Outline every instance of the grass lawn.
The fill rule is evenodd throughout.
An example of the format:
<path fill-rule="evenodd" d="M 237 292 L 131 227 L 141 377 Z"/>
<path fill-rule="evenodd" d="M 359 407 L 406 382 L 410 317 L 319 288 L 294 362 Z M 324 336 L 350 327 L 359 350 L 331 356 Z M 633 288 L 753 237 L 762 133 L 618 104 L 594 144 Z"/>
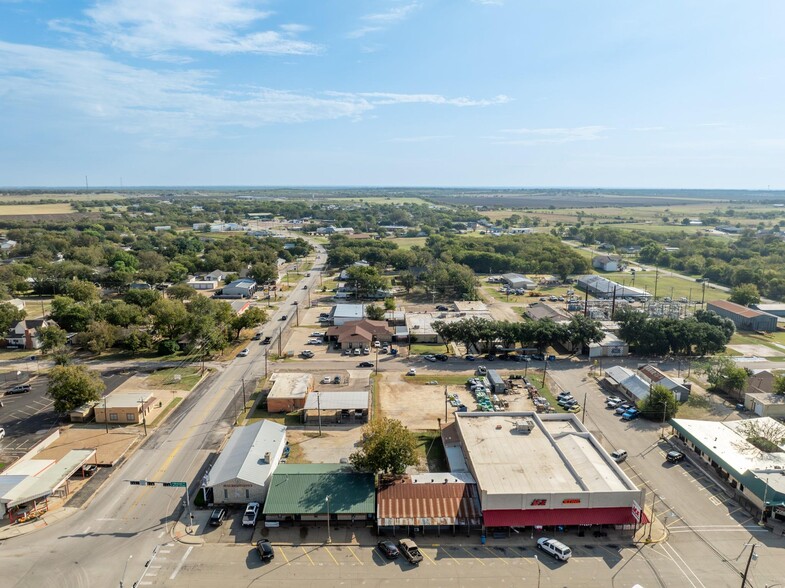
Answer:
<path fill-rule="evenodd" d="M 399 248 L 404 249 L 410 249 L 414 246 L 424 246 L 427 239 L 427 237 L 402 237 L 398 238 L 389 239 L 393 242 L 397 244 Z"/>
<path fill-rule="evenodd" d="M 0 349 L 0 361 L 4 360 L 9 361 L 16 361 L 27 358 L 29 356 L 34 355 L 40 358 L 40 352 L 33 350 L 18 350 Z M 35 366 L 35 362 L 30 362 L 33 367 Z"/>
<path fill-rule="evenodd" d="M 412 343 L 409 349 L 410 355 L 443 354 L 451 354 L 443 344 Z"/>
<path fill-rule="evenodd" d="M 667 276 L 661 271 L 657 280 L 657 297 L 662 298 L 668 296 L 675 300 L 685 297 L 694 302 L 700 302 L 703 296 L 703 285 L 692 280 L 688 280 L 673 276 Z M 633 281 L 631 274 L 624 272 L 618 272 L 614 274 L 607 274 L 606 277 L 624 285 L 640 288 L 654 294 L 656 272 L 650 271 L 638 271 Z M 729 293 L 717 289 L 710 285 L 706 288 L 705 295 L 706 302 L 719 299 L 724 301 L 729 297 Z"/>
<path fill-rule="evenodd" d="M 167 406 L 156 418 L 150 426 L 155 428 L 158 424 L 158 423 L 163 421 L 167 414 L 173 410 L 183 399 L 180 397 L 175 397 Z"/>
<path fill-rule="evenodd" d="M 7 202 L 16 202 L 29 200 L 34 202 L 50 200 L 71 201 L 95 201 L 122 200 L 127 197 L 115 193 L 77 194 L 48 193 L 50 194 L 20 195 L 11 194 L 0 196 L 0 204 Z"/>
<path fill-rule="evenodd" d="M 246 420 L 244 425 L 252 424 L 263 419 L 274 421 L 274 422 L 288 426 L 297 426 L 302 425 L 299 411 L 288 413 L 271 413 L 258 406 Z"/>
<path fill-rule="evenodd" d="M 443 472 L 449 469 L 443 444 L 441 438 L 440 431 L 417 431 L 415 434 L 417 441 L 417 451 L 420 456 L 421 462 L 427 463 L 428 471 L 433 472 Z"/>
<path fill-rule="evenodd" d="M 173 390 L 189 391 L 201 380 L 201 373 L 199 367 L 188 366 L 183 367 L 160 369 L 146 378 L 146 382 L 152 387 Z"/>
<path fill-rule="evenodd" d="M 470 376 L 456 374 L 452 374 L 450 375 L 429 375 L 407 376 L 404 381 L 416 384 L 423 385 L 430 381 L 437 381 L 439 385 L 465 385 Z"/>

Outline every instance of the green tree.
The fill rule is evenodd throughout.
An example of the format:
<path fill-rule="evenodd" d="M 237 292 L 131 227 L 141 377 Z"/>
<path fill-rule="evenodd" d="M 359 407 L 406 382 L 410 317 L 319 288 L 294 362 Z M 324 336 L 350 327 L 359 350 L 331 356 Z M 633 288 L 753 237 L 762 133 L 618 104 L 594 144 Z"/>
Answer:
<path fill-rule="evenodd" d="M 391 311 L 396 309 L 396 304 L 394 298 L 386 298 L 384 301 L 384 306 L 385 310 Z"/>
<path fill-rule="evenodd" d="M 779 395 L 785 395 L 785 375 L 779 375 L 775 377 L 773 385 L 773 393 Z"/>
<path fill-rule="evenodd" d="M 756 304 L 760 302 L 760 294 L 757 286 L 752 283 L 746 283 L 735 286 L 731 290 L 729 300 L 737 304 L 748 306 L 752 304 Z"/>
<path fill-rule="evenodd" d="M 250 276 L 259 284 L 266 284 L 264 283 L 275 281 L 278 276 L 277 266 L 273 263 L 263 263 L 261 262 L 253 264 L 250 271 Z"/>
<path fill-rule="evenodd" d="M 82 366 L 56 366 L 49 372 L 49 382 L 47 394 L 53 399 L 55 412 L 63 414 L 87 403 L 100 400 L 101 394 L 105 388 L 105 384 L 97 373 L 89 370 Z"/>
<path fill-rule="evenodd" d="M 188 314 L 186 307 L 182 301 L 178 300 L 161 299 L 152 304 L 149 310 L 153 320 L 153 326 L 163 338 L 175 339 L 186 331 L 188 322 Z"/>
<path fill-rule="evenodd" d="M 86 348 L 95 354 L 99 354 L 113 346 L 117 340 L 118 332 L 118 328 L 105 321 L 92 321 L 84 332 L 77 334 L 76 341 L 79 346 Z"/>
<path fill-rule="evenodd" d="M 419 461 L 416 450 L 416 439 L 413 433 L 398 420 L 386 418 L 381 418 L 373 421 L 364 427 L 362 440 L 359 450 L 351 454 L 349 459 L 353 466 L 359 471 L 383 474 L 401 475 L 405 472 L 407 467 L 417 465 Z"/>
<path fill-rule="evenodd" d="M 401 272 L 398 277 L 398 281 L 408 294 L 411 290 L 416 284 L 416 279 L 414 275 L 411 271 L 406 270 Z"/>
<path fill-rule="evenodd" d="M 0 303 L 0 333 L 5 334 L 12 325 L 25 318 L 26 312 L 17 308 L 17 307 L 12 304 L 3 302 L 5 303 Z"/>
<path fill-rule="evenodd" d="M 257 307 L 247 309 L 243 314 L 237 316 L 232 319 L 232 327 L 236 332 L 235 338 L 239 338 L 242 329 L 253 328 L 263 323 L 267 320 L 267 315 L 265 311 Z"/>
<path fill-rule="evenodd" d="M 651 386 L 650 392 L 646 398 L 638 404 L 641 412 L 641 417 L 651 420 L 663 423 L 672 418 L 677 414 L 679 408 L 679 404 L 674 395 L 666 388 L 660 384 L 656 384 Z"/>
<path fill-rule="evenodd" d="M 568 339 L 573 345 L 576 352 L 581 354 L 583 349 L 591 343 L 602 341 L 605 335 L 599 322 L 591 319 L 580 314 L 576 314 L 572 318 L 570 322 L 567 326 Z"/>
<path fill-rule="evenodd" d="M 365 307 L 365 313 L 368 319 L 373 320 L 383 320 L 385 313 L 385 309 L 378 305 L 374 304 L 370 304 Z"/>
<path fill-rule="evenodd" d="M 168 298 L 176 300 L 189 300 L 197 295 L 197 290 L 186 284 L 176 284 L 166 289 L 166 294 Z"/>
<path fill-rule="evenodd" d="M 41 328 L 39 332 L 41 341 L 41 349 L 44 354 L 57 350 L 65 346 L 67 341 L 67 333 L 57 325 L 53 324 Z"/>
<path fill-rule="evenodd" d="M 69 297 L 78 302 L 86 302 L 97 301 L 100 296 L 100 290 L 91 282 L 79 280 L 72 280 L 67 283 L 65 287 L 65 292 Z"/>

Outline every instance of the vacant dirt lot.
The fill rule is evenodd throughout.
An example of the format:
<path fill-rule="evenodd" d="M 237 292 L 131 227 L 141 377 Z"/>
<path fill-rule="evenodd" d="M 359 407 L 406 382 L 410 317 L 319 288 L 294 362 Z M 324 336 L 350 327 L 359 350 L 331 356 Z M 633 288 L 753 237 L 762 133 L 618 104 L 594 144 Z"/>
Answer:
<path fill-rule="evenodd" d="M 288 430 L 287 435 L 290 445 L 299 446 L 303 453 L 303 461 L 307 463 L 338 463 L 341 458 L 346 458 L 357 449 L 362 435 L 362 425 L 357 425 L 351 428 L 330 426 L 323 426 L 322 437 L 318 436 L 317 425 L 313 423 L 313 427 L 309 426 L 309 431 L 295 430 Z"/>

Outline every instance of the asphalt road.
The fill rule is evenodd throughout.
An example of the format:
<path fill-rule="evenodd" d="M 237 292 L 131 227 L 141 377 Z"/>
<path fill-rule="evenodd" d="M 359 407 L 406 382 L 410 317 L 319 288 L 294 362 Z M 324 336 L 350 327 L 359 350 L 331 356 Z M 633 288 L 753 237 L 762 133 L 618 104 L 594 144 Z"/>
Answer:
<path fill-rule="evenodd" d="M 232 405 L 242 381 L 263 369 L 263 361 L 259 361 L 264 349 L 257 345 L 251 347 L 251 356 L 233 361 L 221 373 L 200 385 L 174 413 L 166 424 L 152 433 L 143 446 L 134 452 L 119 472 L 115 472 L 89 505 L 58 524 L 2 543 L 3 586 L 38 588 L 42 586 L 72 587 L 132 585 L 148 568 L 150 561 L 159 558 L 164 561 L 167 551 L 186 549 L 178 545 L 168 546 L 170 528 L 181 511 L 184 489 L 156 486 L 131 486 L 128 480 L 181 481 L 189 483 L 193 491 L 198 486 L 208 461 L 230 429 L 233 412 Z M 289 303 L 305 294 L 301 287 L 291 290 Z M 312 270 L 310 281 L 318 279 L 317 272 Z"/>

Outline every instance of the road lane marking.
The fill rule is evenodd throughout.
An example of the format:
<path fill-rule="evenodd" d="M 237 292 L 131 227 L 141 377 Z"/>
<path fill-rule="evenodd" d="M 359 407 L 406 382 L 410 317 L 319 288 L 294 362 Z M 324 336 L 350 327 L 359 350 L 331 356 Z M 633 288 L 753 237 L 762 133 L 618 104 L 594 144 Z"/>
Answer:
<path fill-rule="evenodd" d="M 190 554 L 193 549 L 193 546 L 189 546 L 185 553 L 178 563 L 175 569 L 169 578 L 170 580 L 174 580 L 178 574 L 186 559 Z"/>
<path fill-rule="evenodd" d="M 329 549 L 330 548 L 325 547 L 326 552 L 328 553 L 336 565 L 340 565 Z"/>
<path fill-rule="evenodd" d="M 312 559 L 308 553 L 305 549 L 305 548 L 301 546 L 301 548 L 303 552 L 311 564 L 311 565 L 315 565 Z"/>
<path fill-rule="evenodd" d="M 350 546 L 349 548 L 348 546 L 348 550 L 357 561 L 360 565 L 364 565 L 362 561 L 360 560 Z"/>
<path fill-rule="evenodd" d="M 667 546 L 679 560 L 683 563 L 685 567 L 695 579 L 701 587 L 706 588 L 705 586 L 698 576 L 687 563 L 676 549 L 671 546 Z"/>
<path fill-rule="evenodd" d="M 692 588 L 697 588 L 695 584 L 691 581 L 689 577 L 679 564 L 673 557 L 666 549 L 664 543 L 661 543 L 657 545 L 660 547 L 664 553 L 676 566 L 682 573 L 687 581 L 694 587 Z"/>
<path fill-rule="evenodd" d="M 472 557 L 475 559 L 484 566 L 485 566 L 485 562 L 473 555 L 470 551 L 463 547 L 460 548 Z"/>

